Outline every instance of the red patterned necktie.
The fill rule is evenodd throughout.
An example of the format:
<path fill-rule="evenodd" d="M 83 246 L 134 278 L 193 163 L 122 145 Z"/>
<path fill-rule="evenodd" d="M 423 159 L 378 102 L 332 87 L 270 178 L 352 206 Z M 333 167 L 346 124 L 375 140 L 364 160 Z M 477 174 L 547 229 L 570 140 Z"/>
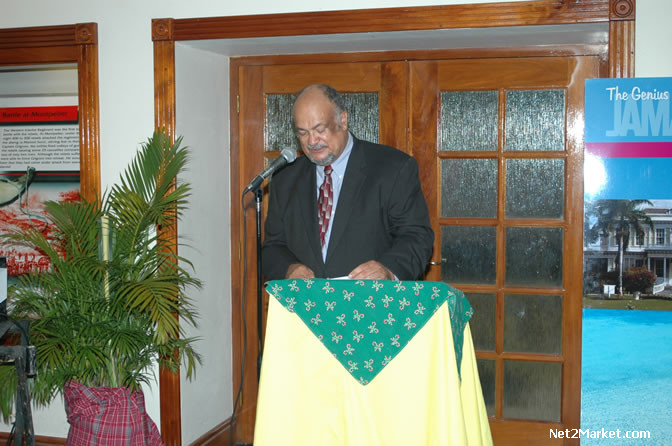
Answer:
<path fill-rule="evenodd" d="M 325 242 L 325 239 L 331 216 L 333 204 L 333 192 L 331 174 L 333 169 L 330 165 L 324 166 L 324 179 L 320 189 L 320 194 L 318 200 L 318 218 L 319 224 L 321 245 L 324 246 Z"/>

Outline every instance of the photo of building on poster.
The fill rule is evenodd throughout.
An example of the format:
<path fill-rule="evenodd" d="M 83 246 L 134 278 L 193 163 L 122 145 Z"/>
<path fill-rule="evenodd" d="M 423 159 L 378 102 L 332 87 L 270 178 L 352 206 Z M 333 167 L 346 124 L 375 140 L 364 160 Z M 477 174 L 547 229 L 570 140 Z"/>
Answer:
<path fill-rule="evenodd" d="M 52 106 L 0 107 L 0 233 L 8 233 L 15 229 L 33 227 L 48 235 L 50 228 L 44 214 L 44 202 L 49 201 L 71 201 L 79 199 L 79 143 L 78 110 L 77 105 Z M 48 259 L 36 251 L 28 248 L 1 243 L 0 248 L 0 257 L 7 257 L 8 275 L 10 279 L 35 268 L 44 270 L 49 267 Z"/>
<path fill-rule="evenodd" d="M 628 79 L 591 79 L 586 81 L 584 189 L 585 193 L 584 222 L 584 294 L 672 294 L 672 118 L 670 108 L 672 78 L 632 78 Z"/>

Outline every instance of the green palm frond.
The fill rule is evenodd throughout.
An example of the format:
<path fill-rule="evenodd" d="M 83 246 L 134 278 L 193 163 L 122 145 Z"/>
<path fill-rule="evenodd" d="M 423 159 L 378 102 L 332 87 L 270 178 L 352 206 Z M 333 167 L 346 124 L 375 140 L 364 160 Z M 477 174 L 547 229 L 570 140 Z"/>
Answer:
<path fill-rule="evenodd" d="M 73 379 L 90 386 L 123 386 L 134 389 L 153 380 L 151 364 L 156 363 L 175 371 L 183 363 L 190 378 L 201 358 L 192 348 L 197 339 L 184 337 L 183 324 L 195 325 L 197 314 L 188 296 L 189 291 L 201 287 L 201 282 L 194 276 L 192 264 L 176 253 L 173 241 L 164 231 L 176 222 L 188 203 L 191 188 L 177 179 L 188 163 L 188 149 L 181 146 L 181 137 L 173 144 L 165 133 L 157 132 L 144 144 L 116 184 L 99 200 L 69 203 L 47 202 L 45 207 L 51 230 L 49 237 L 33 228 L 5 235 L 4 241 L 37 249 L 50 258 L 51 266 L 47 272 L 34 271 L 19 277 L 16 285 L 10 289 L 13 318 L 31 318 L 30 342 L 37 347 L 37 373 L 32 390 L 36 403 L 47 403 L 62 390 L 66 382 Z M 109 230 L 109 253 L 104 259 L 101 217 L 107 217 Z M 0 407 L 5 415 L 7 403 L 2 397 L 10 391 L 11 382 L 2 380 Z"/>

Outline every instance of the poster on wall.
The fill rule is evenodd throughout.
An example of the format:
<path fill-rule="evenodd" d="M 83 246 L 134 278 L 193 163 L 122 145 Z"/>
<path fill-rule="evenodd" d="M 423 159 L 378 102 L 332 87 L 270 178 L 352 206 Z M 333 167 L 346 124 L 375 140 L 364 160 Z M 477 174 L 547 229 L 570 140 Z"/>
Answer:
<path fill-rule="evenodd" d="M 587 79 L 585 89 L 584 237 L 584 287 L 582 321 L 581 431 L 598 434 L 581 440 L 581 445 L 624 444 L 659 444 L 672 436 L 669 410 L 672 405 L 672 381 L 669 364 L 672 360 L 672 190 L 672 78 Z M 610 432 L 609 440 L 602 441 L 602 432 Z"/>
<path fill-rule="evenodd" d="M 585 205 L 584 289 L 585 293 L 618 293 L 642 291 L 628 288 L 622 281 L 623 272 L 645 269 L 655 274 L 655 285 L 650 291 L 655 294 L 663 292 L 672 277 L 672 119 L 670 107 L 672 92 L 672 78 L 624 78 L 620 79 L 590 79 L 586 81 L 585 98 L 585 153 L 584 176 Z M 619 278 L 609 276 L 609 270 L 614 276 L 621 270 Z M 604 288 L 607 281 L 613 286 Z"/>
<path fill-rule="evenodd" d="M 48 235 L 50 228 L 44 216 L 43 202 L 48 201 L 70 201 L 79 199 L 79 140 L 78 107 L 71 105 L 37 105 L 16 107 L 0 107 L 0 233 L 6 233 L 18 228 L 34 227 Z M 49 267 L 48 259 L 37 252 L 27 248 L 1 244 L 0 256 L 6 257 L 9 277 L 14 277 L 35 268 L 43 270 Z"/>

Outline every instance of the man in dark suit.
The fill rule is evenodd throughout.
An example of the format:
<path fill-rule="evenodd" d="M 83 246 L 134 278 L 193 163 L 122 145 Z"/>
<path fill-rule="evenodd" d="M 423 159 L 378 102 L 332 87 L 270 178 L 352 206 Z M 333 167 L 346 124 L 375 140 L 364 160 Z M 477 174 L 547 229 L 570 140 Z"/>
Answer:
<path fill-rule="evenodd" d="M 422 278 L 431 254 L 434 236 L 429 220 L 427 205 L 421 190 L 416 160 L 394 148 L 360 140 L 348 132 L 347 114 L 340 96 L 331 86 L 319 84 L 306 87 L 298 94 L 293 107 L 295 131 L 305 156 L 278 172 L 272 179 L 262 256 L 263 272 L 268 279 L 299 278 L 333 278 L 347 276 L 351 279 L 412 280 Z"/>

